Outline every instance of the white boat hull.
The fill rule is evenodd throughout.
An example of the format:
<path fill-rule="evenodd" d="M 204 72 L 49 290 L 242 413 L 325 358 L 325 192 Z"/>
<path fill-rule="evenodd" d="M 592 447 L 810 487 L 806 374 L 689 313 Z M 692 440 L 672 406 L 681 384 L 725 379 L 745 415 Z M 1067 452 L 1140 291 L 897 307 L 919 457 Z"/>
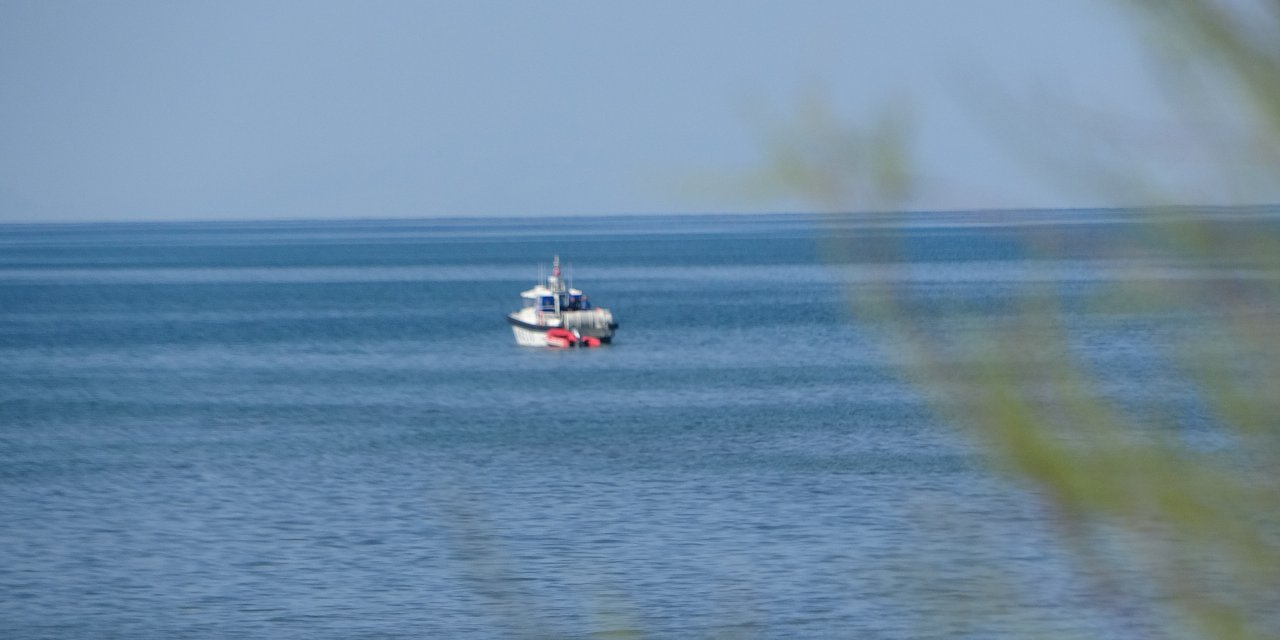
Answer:
<path fill-rule="evenodd" d="M 569 312 L 544 324 L 544 318 L 528 309 L 510 314 L 507 318 L 512 327 L 517 343 L 522 346 L 544 347 L 548 346 L 547 332 L 552 329 L 564 329 L 578 336 L 593 338 L 602 343 L 608 343 L 612 341 L 613 330 L 617 325 L 613 323 L 611 313 L 604 309 L 589 311 Z"/>
<path fill-rule="evenodd" d="M 533 331 L 520 326 L 511 325 L 517 342 L 519 346 L 543 347 L 547 347 L 547 335 L 545 331 Z"/>

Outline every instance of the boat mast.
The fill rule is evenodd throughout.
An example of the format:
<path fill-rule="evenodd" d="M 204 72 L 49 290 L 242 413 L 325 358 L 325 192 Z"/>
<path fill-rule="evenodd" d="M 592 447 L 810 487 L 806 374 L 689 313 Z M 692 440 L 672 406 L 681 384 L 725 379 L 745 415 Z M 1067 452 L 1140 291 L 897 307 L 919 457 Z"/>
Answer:
<path fill-rule="evenodd" d="M 555 311 L 558 316 L 561 312 L 560 295 L 563 289 L 560 279 L 561 273 L 559 256 L 555 255 L 553 259 L 553 269 L 551 278 L 549 280 L 550 287 L 553 293 L 553 297 L 555 306 Z"/>

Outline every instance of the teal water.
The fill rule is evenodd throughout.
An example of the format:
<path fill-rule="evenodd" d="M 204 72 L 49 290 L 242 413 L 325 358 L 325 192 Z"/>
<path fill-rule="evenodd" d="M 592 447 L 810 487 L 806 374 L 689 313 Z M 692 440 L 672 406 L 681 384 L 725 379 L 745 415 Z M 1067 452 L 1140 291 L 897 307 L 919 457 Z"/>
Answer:
<path fill-rule="evenodd" d="M 1142 622 L 1104 600 L 1053 545 L 1054 517 L 1033 495 L 986 470 L 979 453 L 902 380 L 899 355 L 849 309 L 848 298 L 894 263 L 894 288 L 929 322 L 946 323 L 944 308 L 1003 314 L 1013 289 L 1034 281 L 1059 291 L 1084 335 L 1081 348 L 1122 397 L 1170 399 L 1188 430 L 1204 417 L 1154 349 L 1160 323 L 1117 323 L 1074 301 L 1134 263 L 1172 278 L 1196 277 L 1159 256 L 1139 255 L 1122 264 L 1099 259 L 1099 247 L 1133 230 L 1126 212 L 1065 212 L 1054 218 L 971 219 L 939 215 L 835 225 L 813 216 L 713 216 L 532 220 L 121 224 L 0 226 L 0 635 L 7 638 L 417 638 L 594 637 L 631 632 L 650 637 L 848 638 L 1018 637 L 1030 631 L 1131 638 Z M 503 318 L 554 253 L 597 304 L 612 308 L 621 325 L 615 345 L 591 351 L 552 352 L 517 347 Z M 1018 595 L 994 617 L 959 623 L 957 613 L 1009 591 Z M 1035 254 L 1046 228 L 1057 238 L 1053 260 Z M 832 235 L 847 238 L 835 255 L 823 249 Z"/>

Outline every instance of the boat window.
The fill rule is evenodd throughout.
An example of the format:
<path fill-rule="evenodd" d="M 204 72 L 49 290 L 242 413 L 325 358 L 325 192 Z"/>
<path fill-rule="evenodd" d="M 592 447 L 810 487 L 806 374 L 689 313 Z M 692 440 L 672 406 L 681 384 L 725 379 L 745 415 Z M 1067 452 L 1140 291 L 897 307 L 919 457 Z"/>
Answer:
<path fill-rule="evenodd" d="M 555 300 L 553 296 L 540 296 L 540 306 L 543 311 L 555 311 Z"/>

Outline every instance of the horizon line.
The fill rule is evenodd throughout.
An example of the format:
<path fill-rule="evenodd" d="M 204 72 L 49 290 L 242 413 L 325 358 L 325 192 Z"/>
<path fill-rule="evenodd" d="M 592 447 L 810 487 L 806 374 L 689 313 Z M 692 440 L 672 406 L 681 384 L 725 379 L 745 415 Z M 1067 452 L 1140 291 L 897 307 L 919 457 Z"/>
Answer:
<path fill-rule="evenodd" d="M 748 211 L 627 212 L 538 214 L 374 216 L 296 217 L 202 217 L 178 219 L 124 218 L 102 220 L 78 219 L 47 221 L 0 220 L 0 227 L 203 224 L 312 224 L 317 223 L 500 222 L 551 220 L 697 217 L 766 217 L 807 216 L 814 217 L 853 216 L 862 217 L 972 214 L 977 215 L 998 215 L 1076 212 L 1187 212 L 1193 210 L 1209 212 L 1260 210 L 1280 207 L 1280 202 L 1233 204 L 1187 204 L 1080 206 L 1046 207 L 929 208 L 890 210 L 804 211 L 792 210 Z"/>

